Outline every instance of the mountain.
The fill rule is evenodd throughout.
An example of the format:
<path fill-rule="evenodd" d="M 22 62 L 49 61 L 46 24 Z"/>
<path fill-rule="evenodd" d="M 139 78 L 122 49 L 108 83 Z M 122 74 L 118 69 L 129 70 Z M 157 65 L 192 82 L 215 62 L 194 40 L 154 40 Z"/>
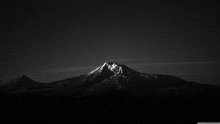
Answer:
<path fill-rule="evenodd" d="M 106 92 L 114 90 L 119 90 L 124 91 L 144 93 L 147 92 L 163 88 L 167 88 L 187 86 L 195 85 L 196 83 L 186 81 L 180 78 L 174 76 L 168 75 L 156 74 L 144 73 L 138 72 L 132 69 L 125 65 L 114 62 L 105 62 L 97 68 L 86 74 L 57 81 L 46 84 L 40 83 L 35 81 L 31 79 L 25 75 L 21 75 L 18 77 L 7 83 L 6 87 L 11 89 L 9 91 L 21 91 L 32 90 L 35 92 L 40 91 L 38 92 L 45 93 L 43 92 L 59 94 L 62 93 L 66 94 L 70 94 L 78 92 L 92 93 L 101 92 Z"/>
<path fill-rule="evenodd" d="M 219 122 L 220 96 L 220 87 L 212 85 L 189 82 L 177 77 L 170 75 L 155 74 L 138 72 L 124 65 L 113 62 L 106 62 L 90 72 L 86 74 L 61 80 L 46 84 L 40 84 L 23 75 L 7 83 L 12 87 L 7 90 L 0 87 L 3 91 L 2 95 L 0 95 L 0 121 L 30 121 L 53 121 L 62 123 L 66 121 L 82 122 L 86 121 L 98 123 L 117 122 L 138 122 L 142 123 L 149 122 L 157 123 L 164 122 L 181 122 L 185 123 L 194 122 Z"/>
<path fill-rule="evenodd" d="M 26 86 L 36 85 L 43 84 L 38 82 L 37 82 L 31 79 L 25 75 L 20 75 L 20 76 L 8 82 L 7 85 L 15 86 L 19 87 Z"/>
<path fill-rule="evenodd" d="M 155 74 L 140 73 L 130 68 L 125 65 L 119 64 L 115 62 L 105 62 L 104 64 L 91 71 L 80 80 L 80 82 L 86 84 L 89 88 L 90 86 L 89 91 L 95 91 L 95 88 L 97 91 L 102 90 L 112 89 L 125 90 L 134 90 L 139 91 L 141 92 L 145 90 L 149 91 L 150 90 L 154 90 L 158 88 L 174 87 L 178 87 L 183 86 L 196 84 L 191 82 L 186 81 L 174 76 L 169 75 Z"/>
<path fill-rule="evenodd" d="M 46 85 L 43 83 L 38 82 L 31 79 L 25 75 L 21 75 L 16 78 L 8 82 L 1 86 L 0 86 L 3 91 L 8 92 L 19 91 L 23 90 L 24 91 L 34 89 L 45 88 Z"/>

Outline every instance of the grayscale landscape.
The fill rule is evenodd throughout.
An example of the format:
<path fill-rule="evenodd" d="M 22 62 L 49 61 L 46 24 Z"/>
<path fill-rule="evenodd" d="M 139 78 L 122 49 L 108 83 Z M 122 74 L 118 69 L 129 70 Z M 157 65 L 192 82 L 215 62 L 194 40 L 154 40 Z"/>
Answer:
<path fill-rule="evenodd" d="M 97 67 L 97 68 L 86 74 L 73 77 L 48 83 L 41 83 L 33 80 L 24 75 L 21 75 L 0 87 L 1 89 L 1 103 L 0 101 L 1 109 L 0 119 L 7 122 L 11 120 L 16 121 L 44 121 L 65 122 L 69 121 L 82 122 L 86 121 L 95 122 L 141 122 L 145 121 L 156 122 L 166 121 L 177 122 L 201 122 L 219 121 L 219 113 L 218 108 L 220 108 L 220 88 L 218 85 L 204 84 L 186 81 L 180 78 L 171 75 L 167 75 L 146 73 L 141 73 L 134 70 L 125 65 L 119 64 L 115 62 L 105 62 L 104 64 Z"/>
<path fill-rule="evenodd" d="M 219 2 L 210 0 L 196 1 L 177 0 L 173 1 L 159 0 L 131 1 L 77 0 L 51 0 L 35 1 L 3 1 L 0 5 L 0 123 L 46 122 L 59 123 L 154 123 L 187 123 L 210 122 L 220 122 L 220 54 L 220 12 Z"/>

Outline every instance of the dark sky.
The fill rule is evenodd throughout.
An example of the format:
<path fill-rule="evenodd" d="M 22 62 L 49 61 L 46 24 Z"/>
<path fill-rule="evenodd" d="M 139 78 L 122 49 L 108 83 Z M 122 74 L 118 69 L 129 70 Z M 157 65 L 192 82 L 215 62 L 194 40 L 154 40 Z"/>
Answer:
<path fill-rule="evenodd" d="M 107 61 L 115 61 L 130 65 L 140 70 L 144 71 L 142 65 L 148 63 L 175 63 L 187 62 L 191 63 L 206 62 L 220 62 L 220 45 L 219 41 L 220 35 L 219 14 L 219 4 L 211 1 L 205 2 L 194 2 L 177 1 L 173 2 L 159 1 L 147 1 L 140 3 L 134 1 L 132 2 L 81 1 L 74 0 L 70 1 L 61 0 L 63 1 L 47 1 L 39 2 L 35 1 L 23 2 L 8 2 L 0 5 L 1 32 L 0 55 L 1 59 L 0 66 L 1 67 L 0 74 L 3 81 L 11 80 L 21 74 L 25 74 L 33 79 L 44 82 L 60 79 L 86 73 Z"/>

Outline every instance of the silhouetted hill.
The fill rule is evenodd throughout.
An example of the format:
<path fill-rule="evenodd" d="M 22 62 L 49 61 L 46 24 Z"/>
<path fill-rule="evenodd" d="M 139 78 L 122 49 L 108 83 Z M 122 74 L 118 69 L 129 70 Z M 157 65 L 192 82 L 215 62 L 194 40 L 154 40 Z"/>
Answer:
<path fill-rule="evenodd" d="M 16 91 L 20 90 L 33 89 L 43 88 L 45 84 L 43 83 L 38 82 L 31 79 L 25 75 L 20 75 L 20 76 L 8 82 L 1 86 L 0 87 L 1 87 L 3 91 L 10 92 Z"/>
<path fill-rule="evenodd" d="M 25 75 L 20 75 L 20 76 L 8 82 L 7 85 L 20 86 L 27 86 L 40 84 L 42 84 L 31 79 Z"/>

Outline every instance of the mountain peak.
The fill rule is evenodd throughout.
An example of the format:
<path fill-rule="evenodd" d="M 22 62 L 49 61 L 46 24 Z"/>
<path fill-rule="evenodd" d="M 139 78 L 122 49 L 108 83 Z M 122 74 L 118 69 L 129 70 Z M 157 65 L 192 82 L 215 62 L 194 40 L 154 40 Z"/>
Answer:
<path fill-rule="evenodd" d="M 29 85 L 33 84 L 37 84 L 39 83 L 35 81 L 26 76 L 27 75 L 22 74 L 20 75 L 16 78 L 8 82 L 8 84 L 22 85 Z"/>
<path fill-rule="evenodd" d="M 21 75 L 20 74 L 18 78 L 28 78 L 26 75 L 22 74 Z"/>
<path fill-rule="evenodd" d="M 117 74 L 115 75 L 126 73 L 139 73 L 122 64 L 120 64 L 116 62 L 105 62 L 104 64 L 100 66 L 88 73 L 88 75 L 94 74 L 94 73 L 109 72 L 113 72 L 113 74 Z"/>
<path fill-rule="evenodd" d="M 107 62 L 105 63 L 109 70 L 110 70 L 116 74 L 122 74 L 123 72 L 122 68 L 118 63 L 114 62 Z"/>
<path fill-rule="evenodd" d="M 32 81 L 32 79 L 31 79 L 27 76 L 23 74 L 19 75 L 17 78 L 13 79 L 16 80 L 19 81 L 17 80 L 28 81 Z"/>

